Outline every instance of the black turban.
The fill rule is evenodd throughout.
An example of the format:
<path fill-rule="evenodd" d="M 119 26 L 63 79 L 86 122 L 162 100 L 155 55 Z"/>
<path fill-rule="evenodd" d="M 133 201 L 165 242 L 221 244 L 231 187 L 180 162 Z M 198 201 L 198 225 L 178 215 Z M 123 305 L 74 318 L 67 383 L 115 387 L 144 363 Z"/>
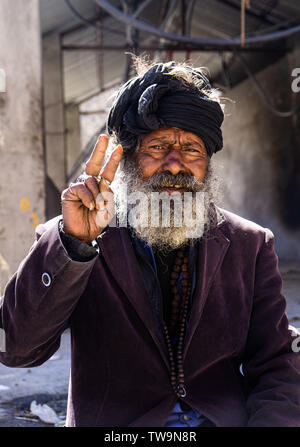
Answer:
<path fill-rule="evenodd" d="M 156 64 L 142 76 L 138 76 L 125 83 L 119 92 L 110 110 L 107 122 L 107 130 L 110 135 L 115 134 L 125 151 L 133 152 L 138 145 L 138 137 L 148 134 L 154 130 L 164 127 L 176 127 L 193 133 L 199 136 L 203 141 L 209 156 L 223 148 L 221 126 L 224 116 L 219 103 L 209 98 L 208 93 L 212 90 L 208 80 L 202 73 L 190 67 L 184 67 L 191 72 L 196 82 L 192 85 L 168 73 L 177 66 L 173 61 L 165 64 L 161 63 Z"/>

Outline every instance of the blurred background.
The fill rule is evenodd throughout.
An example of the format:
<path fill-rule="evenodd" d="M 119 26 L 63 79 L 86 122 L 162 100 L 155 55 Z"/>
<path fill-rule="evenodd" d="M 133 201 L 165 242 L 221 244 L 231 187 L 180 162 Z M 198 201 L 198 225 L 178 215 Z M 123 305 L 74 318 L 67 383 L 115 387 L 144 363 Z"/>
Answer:
<path fill-rule="evenodd" d="M 99 133 L 105 131 L 105 119 L 114 93 L 120 85 L 135 74 L 130 54 L 146 54 L 155 61 L 189 61 L 195 66 L 206 67 L 211 84 L 226 98 L 225 119 L 223 127 L 224 149 L 213 157 L 218 171 L 223 180 L 223 195 L 220 206 L 271 229 L 274 233 L 284 285 L 289 321 L 296 327 L 300 318 L 300 51 L 300 2 L 292 0 L 10 0 L 0 0 L 0 155 L 1 165 L 0 188 L 0 294 L 34 241 L 34 230 L 37 225 L 61 213 L 60 193 L 81 172 Z M 69 370 L 69 338 L 64 334 L 60 351 L 43 366 L 32 370 L 13 370 L 0 365 L 0 403 L 0 425 L 41 424 L 28 414 L 28 404 L 34 395 L 49 403 L 57 393 L 60 404 L 56 409 L 63 417 Z M 13 410 L 12 401 L 18 410 Z"/>

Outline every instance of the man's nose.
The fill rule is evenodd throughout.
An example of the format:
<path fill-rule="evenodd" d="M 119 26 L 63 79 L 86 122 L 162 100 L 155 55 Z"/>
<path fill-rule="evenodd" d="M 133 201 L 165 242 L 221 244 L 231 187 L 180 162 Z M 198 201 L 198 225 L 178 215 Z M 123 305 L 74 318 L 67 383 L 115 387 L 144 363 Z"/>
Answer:
<path fill-rule="evenodd" d="M 172 173 L 174 175 L 178 174 L 180 172 L 186 171 L 186 169 L 182 161 L 182 156 L 180 150 L 176 149 L 177 148 L 172 148 L 165 157 L 163 162 L 163 166 L 162 167 L 163 171 L 168 171 Z"/>

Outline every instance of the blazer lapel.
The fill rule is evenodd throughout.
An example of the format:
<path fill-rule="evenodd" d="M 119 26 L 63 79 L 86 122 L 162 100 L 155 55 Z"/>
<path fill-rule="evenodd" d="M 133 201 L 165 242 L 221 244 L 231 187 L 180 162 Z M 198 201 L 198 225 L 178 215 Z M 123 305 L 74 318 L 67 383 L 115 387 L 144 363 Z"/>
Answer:
<path fill-rule="evenodd" d="M 126 228 L 108 228 L 97 240 L 102 254 L 114 278 L 118 283 L 151 335 L 161 354 L 167 366 L 169 367 L 168 356 L 162 333 L 159 327 L 159 324 L 150 303 L 150 298 L 147 293 L 143 278 L 138 263 L 129 233 Z"/>
<path fill-rule="evenodd" d="M 191 341 L 202 314 L 203 310 L 212 282 L 222 263 L 229 246 L 230 242 L 221 231 L 219 227 L 223 224 L 223 220 L 219 225 L 210 232 L 208 236 L 201 241 L 199 245 L 198 256 L 198 267 L 196 283 L 189 320 L 187 326 L 184 351 L 184 357 L 185 357 Z"/>

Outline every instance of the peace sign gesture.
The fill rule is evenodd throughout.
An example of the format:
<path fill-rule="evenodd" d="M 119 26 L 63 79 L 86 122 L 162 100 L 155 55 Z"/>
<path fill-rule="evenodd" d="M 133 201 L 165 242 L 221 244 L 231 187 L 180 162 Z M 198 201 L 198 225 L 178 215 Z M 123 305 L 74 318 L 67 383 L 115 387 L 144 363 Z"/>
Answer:
<path fill-rule="evenodd" d="M 77 183 L 71 183 L 67 189 L 63 191 L 61 198 L 62 202 L 63 228 L 65 232 L 74 236 L 84 242 L 89 243 L 97 237 L 110 222 L 114 214 L 114 210 L 113 193 L 109 186 L 113 180 L 121 159 L 123 151 L 122 146 L 118 145 L 101 171 L 101 165 L 107 149 L 109 139 L 107 135 L 101 134 L 98 138 L 92 153 L 86 164 L 85 172 L 82 181 Z"/>

